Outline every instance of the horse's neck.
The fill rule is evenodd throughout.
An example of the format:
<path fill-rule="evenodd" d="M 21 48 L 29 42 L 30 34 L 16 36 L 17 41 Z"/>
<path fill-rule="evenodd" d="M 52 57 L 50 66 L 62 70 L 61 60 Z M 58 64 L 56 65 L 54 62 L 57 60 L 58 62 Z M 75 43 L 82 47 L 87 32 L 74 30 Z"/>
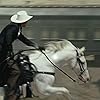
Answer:
<path fill-rule="evenodd" d="M 76 51 L 74 49 L 69 47 L 68 49 L 68 47 L 63 49 L 62 50 L 55 53 L 56 54 L 51 55 L 51 59 L 56 63 L 58 63 L 65 60 L 66 59 L 67 60 L 73 57 L 74 56 L 75 56 L 74 52 Z"/>
<path fill-rule="evenodd" d="M 74 51 L 75 51 L 72 47 L 68 46 L 68 47 L 63 49 L 56 52 L 49 52 L 45 50 L 44 52 L 46 55 L 46 56 L 40 52 L 39 51 L 30 55 L 29 57 L 32 63 L 35 64 L 40 71 L 48 71 L 46 70 L 50 71 L 54 71 L 54 67 L 53 66 L 50 62 L 46 57 L 47 56 L 54 64 L 58 64 L 60 62 L 61 64 L 63 60 L 64 62 L 65 58 L 67 60 L 74 57 L 72 56 L 76 54 L 75 53 Z"/>

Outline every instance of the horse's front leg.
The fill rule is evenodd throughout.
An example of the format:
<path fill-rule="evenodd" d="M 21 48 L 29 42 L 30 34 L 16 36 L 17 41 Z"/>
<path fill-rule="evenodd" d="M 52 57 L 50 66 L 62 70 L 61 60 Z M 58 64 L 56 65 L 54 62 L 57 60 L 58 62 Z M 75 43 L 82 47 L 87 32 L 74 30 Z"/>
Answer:
<path fill-rule="evenodd" d="M 64 87 L 56 87 L 52 86 L 55 80 L 55 77 L 52 75 L 48 75 L 44 74 L 42 75 L 43 74 L 39 75 L 35 78 L 35 84 L 37 88 L 40 93 L 47 96 L 48 94 L 48 96 L 54 94 L 67 94 L 69 100 L 72 100 L 70 99 L 71 97 L 71 96 L 68 90 L 69 89 L 67 89 Z"/>

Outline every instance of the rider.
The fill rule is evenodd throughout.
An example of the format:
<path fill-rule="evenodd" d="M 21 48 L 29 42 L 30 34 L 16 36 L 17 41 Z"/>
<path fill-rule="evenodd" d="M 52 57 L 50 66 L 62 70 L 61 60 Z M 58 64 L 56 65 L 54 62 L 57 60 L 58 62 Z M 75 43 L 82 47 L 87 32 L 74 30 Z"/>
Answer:
<path fill-rule="evenodd" d="M 44 49 L 43 50 L 45 49 L 42 47 L 37 46 L 35 42 L 32 42 L 28 39 L 22 34 L 22 27 L 25 27 L 27 22 L 31 19 L 32 19 L 33 16 L 28 15 L 26 11 L 20 11 L 18 12 L 12 16 L 11 17 L 10 19 L 11 21 L 2 31 L 0 35 L 0 75 L 1 73 L 0 78 L 0 85 L 4 85 L 5 84 L 1 82 L 2 78 L 7 79 L 2 82 L 6 82 L 7 86 L 8 86 L 7 88 L 6 95 L 7 99 L 5 98 L 7 100 L 17 100 L 18 96 L 16 94 L 17 89 L 18 85 L 18 80 L 20 75 L 20 71 L 17 65 L 15 64 L 13 64 L 14 65 L 9 67 L 10 64 L 11 66 L 13 62 L 8 63 L 8 64 L 8 66 L 7 63 L 7 59 L 6 61 L 4 60 L 8 57 L 11 57 L 13 54 L 13 49 L 12 44 L 14 41 L 14 40 L 18 39 L 24 43 L 29 46 L 31 46 L 40 50 Z M 6 66 L 4 65 L 7 65 L 7 67 L 5 68 L 7 69 L 6 71 L 4 67 Z M 5 71 L 7 72 L 4 72 Z"/>

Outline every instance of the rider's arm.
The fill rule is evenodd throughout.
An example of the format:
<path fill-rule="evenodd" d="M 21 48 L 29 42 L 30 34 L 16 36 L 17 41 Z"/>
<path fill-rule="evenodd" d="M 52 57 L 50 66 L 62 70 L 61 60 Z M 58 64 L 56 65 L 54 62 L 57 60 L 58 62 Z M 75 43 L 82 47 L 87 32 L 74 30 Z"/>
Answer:
<path fill-rule="evenodd" d="M 32 42 L 28 39 L 21 33 L 20 34 L 18 37 L 18 39 L 27 45 L 30 46 L 37 48 L 38 48 L 38 45 L 34 42 Z"/>

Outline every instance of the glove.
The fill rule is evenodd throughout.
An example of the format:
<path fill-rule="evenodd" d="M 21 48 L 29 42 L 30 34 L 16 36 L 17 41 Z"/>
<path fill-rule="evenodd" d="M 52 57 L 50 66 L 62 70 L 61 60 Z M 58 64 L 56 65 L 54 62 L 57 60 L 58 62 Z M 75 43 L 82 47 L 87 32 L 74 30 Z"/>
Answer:
<path fill-rule="evenodd" d="M 41 51 L 46 49 L 42 46 L 39 46 L 39 50 Z"/>

